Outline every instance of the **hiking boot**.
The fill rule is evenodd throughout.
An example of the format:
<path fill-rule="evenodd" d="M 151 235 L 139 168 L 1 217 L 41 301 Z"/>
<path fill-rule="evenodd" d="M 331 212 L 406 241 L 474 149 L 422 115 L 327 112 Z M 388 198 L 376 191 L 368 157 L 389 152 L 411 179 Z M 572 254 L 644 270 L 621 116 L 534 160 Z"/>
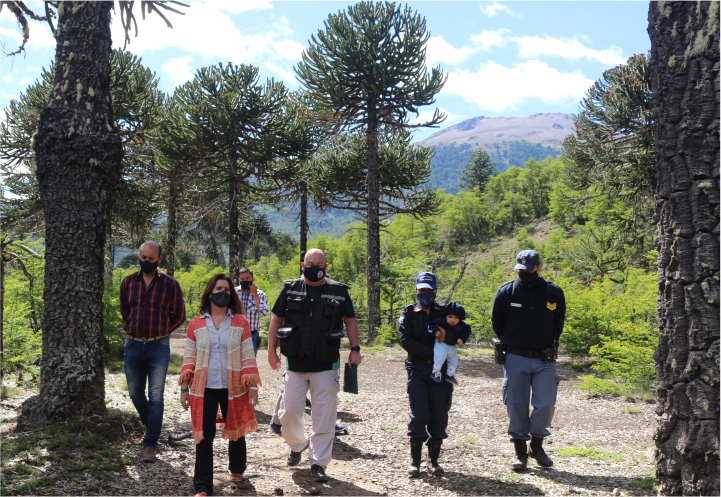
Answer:
<path fill-rule="evenodd" d="M 512 442 L 513 442 L 516 455 L 516 458 L 512 464 L 512 469 L 515 471 L 524 471 L 527 467 L 528 455 L 528 451 L 526 441 L 518 439 L 513 439 Z"/>
<path fill-rule="evenodd" d="M 440 476 L 444 474 L 444 470 L 438 463 L 438 459 L 440 454 L 441 446 L 440 444 L 438 445 L 428 445 L 429 461 L 427 462 L 427 466 L 430 474 L 434 476 Z"/>
<path fill-rule="evenodd" d="M 549 467 L 553 466 L 553 462 L 550 458 L 545 452 L 542 446 L 543 442 L 543 438 L 538 438 L 532 437 L 529 449 L 528 450 L 528 456 L 534 458 L 539 465 L 543 467 Z"/>
<path fill-rule="evenodd" d="M 300 451 L 296 452 L 291 450 L 291 452 L 287 460 L 287 466 L 297 466 L 301 461 L 302 456 L 302 452 L 308 448 L 309 444 L 309 440 L 308 439 L 305 445 Z"/>
<path fill-rule="evenodd" d="M 272 432 L 279 436 L 282 436 L 282 430 L 281 432 L 282 425 L 277 424 L 275 423 L 271 420 L 269 424 L 270 428 Z"/>
<path fill-rule="evenodd" d="M 313 464 L 311 467 L 311 473 L 313 477 L 315 482 L 329 482 L 329 477 L 327 476 L 323 467 L 319 465 Z"/>
<path fill-rule="evenodd" d="M 156 462 L 156 457 L 157 451 L 156 447 L 152 446 L 146 446 L 148 447 L 144 447 L 142 457 L 143 462 L 152 463 Z"/>
<path fill-rule="evenodd" d="M 233 482 L 241 482 L 243 479 L 243 474 L 238 474 L 232 473 L 230 476 L 230 481 Z"/>
<path fill-rule="evenodd" d="M 338 434 L 345 432 L 347 435 L 347 425 L 341 424 L 336 424 L 335 427 L 335 433 Z"/>
<path fill-rule="evenodd" d="M 446 381 L 451 383 L 457 386 L 459 384 L 454 375 L 448 375 L 447 373 L 446 377 Z"/>
<path fill-rule="evenodd" d="M 442 373 L 439 371 L 435 372 L 432 372 L 432 379 L 437 383 L 441 383 L 442 379 Z"/>
<path fill-rule="evenodd" d="M 417 443 L 411 442 L 411 453 L 412 461 L 408 468 L 408 475 L 411 477 L 416 478 L 420 476 L 420 470 L 422 451 L 422 443 Z"/>

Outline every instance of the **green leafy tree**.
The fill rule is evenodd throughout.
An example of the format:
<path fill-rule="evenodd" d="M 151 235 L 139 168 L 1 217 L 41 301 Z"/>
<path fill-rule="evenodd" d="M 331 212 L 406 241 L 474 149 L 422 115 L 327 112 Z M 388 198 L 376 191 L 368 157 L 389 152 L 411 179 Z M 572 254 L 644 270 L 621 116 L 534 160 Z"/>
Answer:
<path fill-rule="evenodd" d="M 418 108 L 435 102 L 434 97 L 441 89 L 446 79 L 440 68 L 433 68 L 429 74 L 426 68 L 425 47 L 429 37 L 424 18 L 409 8 L 386 2 L 361 2 L 338 13 L 329 15 L 324 28 L 311 38 L 310 44 L 296 70 L 298 77 L 327 119 L 341 129 L 359 129 L 364 132 L 367 144 L 366 167 L 368 240 L 367 245 L 368 266 L 367 273 L 369 321 L 369 337 L 373 339 L 380 322 L 380 203 L 381 193 L 379 161 L 379 133 L 416 126 L 433 126 L 443 121 L 446 116 L 436 110 L 429 122 L 409 125 L 408 113 L 418 114 Z"/>
<path fill-rule="evenodd" d="M 192 81 L 178 88 L 174 95 L 187 121 L 183 124 L 193 136 L 192 146 L 199 152 L 205 184 L 212 192 L 225 192 L 227 199 L 230 275 L 237 275 L 242 265 L 247 239 L 242 237 L 240 216 L 254 202 L 250 194 L 269 195 L 275 187 L 268 187 L 267 182 L 278 183 L 293 172 L 278 160 L 291 153 L 287 130 L 290 118 L 283 110 L 287 96 L 287 88 L 271 79 L 264 84 L 260 83 L 258 68 L 250 65 L 219 65 L 199 69 Z"/>
<path fill-rule="evenodd" d="M 472 190 L 477 188 L 479 192 L 483 192 L 490 178 L 493 174 L 495 170 L 495 164 L 488 153 L 479 148 L 473 154 L 470 160 L 465 165 L 460 180 L 463 189 Z"/>

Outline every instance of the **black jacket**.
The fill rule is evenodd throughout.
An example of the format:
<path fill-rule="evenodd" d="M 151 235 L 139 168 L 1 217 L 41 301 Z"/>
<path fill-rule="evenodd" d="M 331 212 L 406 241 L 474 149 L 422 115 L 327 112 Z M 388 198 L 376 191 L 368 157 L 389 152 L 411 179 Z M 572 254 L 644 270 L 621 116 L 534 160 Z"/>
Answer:
<path fill-rule="evenodd" d="M 564 325 L 566 309 L 565 299 L 563 291 L 556 285 L 546 281 L 540 275 L 538 279 L 526 285 L 521 284 L 519 278 L 502 285 L 495 295 L 492 307 L 491 318 L 493 330 L 499 339 L 506 345 L 528 350 L 542 350 L 553 345 L 561 335 Z"/>
<path fill-rule="evenodd" d="M 434 335 L 428 332 L 428 326 L 432 320 L 442 317 L 442 305 L 436 304 L 430 308 L 430 315 L 425 313 L 419 303 L 415 303 L 407 306 L 403 309 L 399 323 L 399 340 L 401 345 L 408 353 L 409 362 L 414 358 L 418 358 L 432 361 L 434 344 L 436 340 Z"/>
<path fill-rule="evenodd" d="M 451 345 L 458 345 L 456 340 L 461 339 L 465 345 L 471 334 L 471 328 L 467 323 L 460 321 L 458 325 L 451 327 L 447 322 L 445 317 L 434 320 L 429 324 L 429 331 L 433 330 L 431 334 L 435 336 L 435 332 L 440 325 L 446 332 L 444 343 Z"/>

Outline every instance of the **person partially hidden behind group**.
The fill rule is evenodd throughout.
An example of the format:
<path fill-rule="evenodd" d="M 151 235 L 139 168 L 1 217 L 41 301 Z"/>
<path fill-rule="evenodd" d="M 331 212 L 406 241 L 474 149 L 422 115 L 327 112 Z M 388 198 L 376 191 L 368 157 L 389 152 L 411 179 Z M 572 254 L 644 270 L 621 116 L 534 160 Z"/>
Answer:
<path fill-rule="evenodd" d="M 228 439 L 229 468 L 232 482 L 242 481 L 246 465 L 246 444 L 244 436 L 258 427 L 254 411 L 258 401 L 258 388 L 262 385 L 255 358 L 250 326 L 242 311 L 242 305 L 230 278 L 223 274 L 217 274 L 210 279 L 202 295 L 200 305 L 200 315 L 193 318 L 188 325 L 183 365 L 179 381 L 181 392 L 180 402 L 184 409 L 190 408 L 192 432 L 196 446 L 194 485 L 196 496 L 213 495 L 213 442 L 216 432 L 216 422 L 223 426 L 222 438 Z M 219 405 L 222 417 L 217 416 Z"/>

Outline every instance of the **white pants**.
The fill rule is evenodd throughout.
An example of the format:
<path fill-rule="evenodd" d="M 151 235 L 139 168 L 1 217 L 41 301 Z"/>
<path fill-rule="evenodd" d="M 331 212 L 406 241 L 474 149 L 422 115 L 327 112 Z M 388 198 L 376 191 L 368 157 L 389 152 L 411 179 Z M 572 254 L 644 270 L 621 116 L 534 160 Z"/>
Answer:
<path fill-rule="evenodd" d="M 282 436 L 293 452 L 298 452 L 304 448 L 308 439 L 305 435 L 304 426 L 305 399 L 309 387 L 312 401 L 311 417 L 312 425 L 312 433 L 310 438 L 309 457 L 311 465 L 316 464 L 326 468 L 331 460 L 337 414 L 338 393 L 340 389 L 339 384 L 339 370 L 305 373 L 286 371 L 284 378 L 284 390 L 278 415 L 282 425 Z"/>

